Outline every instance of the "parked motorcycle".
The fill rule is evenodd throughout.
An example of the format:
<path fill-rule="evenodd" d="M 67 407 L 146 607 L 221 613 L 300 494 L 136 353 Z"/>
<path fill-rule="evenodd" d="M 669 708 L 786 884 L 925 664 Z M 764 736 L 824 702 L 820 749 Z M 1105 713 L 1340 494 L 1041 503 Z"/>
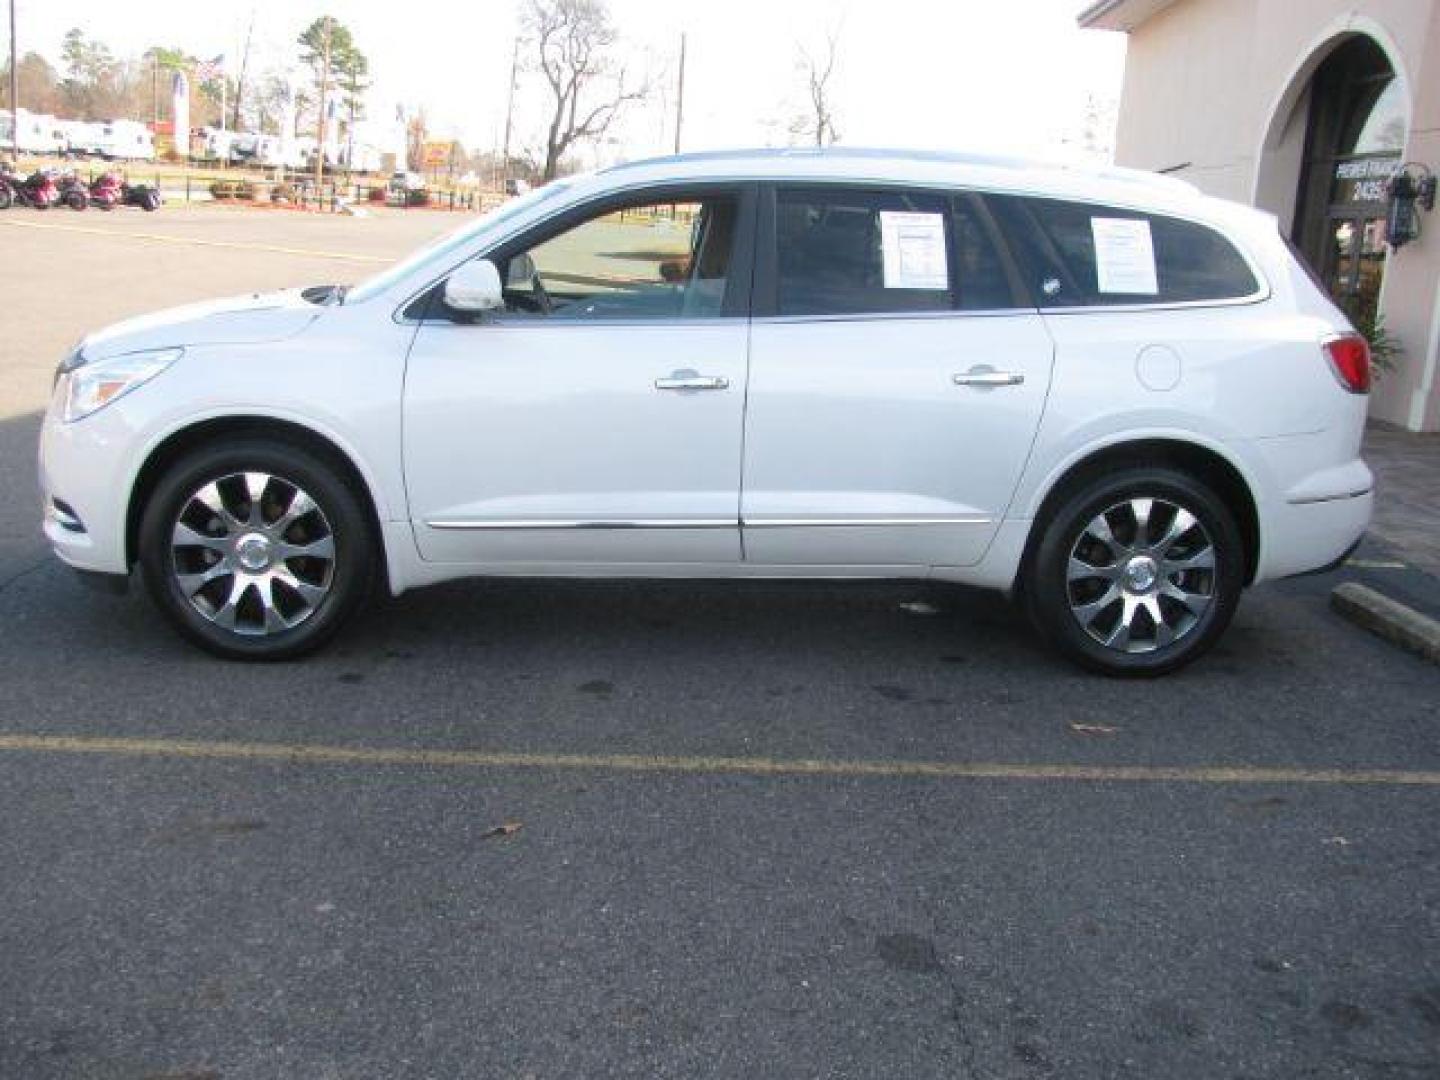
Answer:
<path fill-rule="evenodd" d="M 0 167 L 0 210 L 13 205 L 29 206 L 38 209 L 47 209 L 57 204 L 60 197 L 60 190 L 52 173 L 40 169 L 23 180 L 8 167 Z"/>
<path fill-rule="evenodd" d="M 137 206 L 148 212 L 158 211 L 162 203 L 162 198 L 160 193 L 157 189 L 145 184 L 131 185 L 127 183 L 123 185 L 122 192 L 123 204 Z"/>
<path fill-rule="evenodd" d="M 105 172 L 95 179 L 90 186 L 88 195 L 90 203 L 100 209 L 108 211 L 123 203 L 124 197 L 124 184 L 119 174 L 112 172 Z"/>
<path fill-rule="evenodd" d="M 90 205 L 89 190 L 85 183 L 73 171 L 59 175 L 57 182 L 59 193 L 59 201 L 64 205 L 75 211 L 84 211 Z"/>

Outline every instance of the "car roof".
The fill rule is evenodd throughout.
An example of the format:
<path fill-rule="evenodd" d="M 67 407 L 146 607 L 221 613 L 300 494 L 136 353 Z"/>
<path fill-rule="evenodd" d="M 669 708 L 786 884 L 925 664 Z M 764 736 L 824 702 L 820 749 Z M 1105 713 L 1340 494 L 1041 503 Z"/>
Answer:
<path fill-rule="evenodd" d="M 1142 170 L 1006 156 L 939 151 L 843 147 L 705 151 L 633 161 L 603 169 L 593 177 L 604 186 L 627 186 L 671 180 L 740 179 L 828 180 L 929 185 L 1099 200 L 1125 205 L 1175 207 L 1205 200 L 1193 185 L 1175 178 Z"/>

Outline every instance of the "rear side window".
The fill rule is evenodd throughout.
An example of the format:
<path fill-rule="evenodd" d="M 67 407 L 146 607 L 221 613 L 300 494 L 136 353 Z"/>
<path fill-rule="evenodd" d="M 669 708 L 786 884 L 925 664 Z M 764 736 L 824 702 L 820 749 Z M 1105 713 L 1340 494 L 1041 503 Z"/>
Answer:
<path fill-rule="evenodd" d="M 938 196 L 901 192 L 854 191 L 845 189 L 795 190 L 778 191 L 776 210 L 777 276 L 777 310 L 783 316 L 942 311 L 953 307 L 947 240 L 948 200 Z"/>
<path fill-rule="evenodd" d="M 958 307 L 967 310 L 1000 310 L 1017 306 L 1009 275 L 994 238 L 991 226 L 971 196 L 958 196 L 954 202 L 952 220 L 952 236 L 954 252 L 954 271 Z"/>
<path fill-rule="evenodd" d="M 993 197 L 989 200 L 1020 264 L 1022 275 L 1041 307 L 1059 307 L 1200 302 L 1243 298 L 1255 294 L 1260 287 L 1246 261 L 1229 241 L 1209 227 L 1170 217 L 1084 203 L 1021 197 Z"/>

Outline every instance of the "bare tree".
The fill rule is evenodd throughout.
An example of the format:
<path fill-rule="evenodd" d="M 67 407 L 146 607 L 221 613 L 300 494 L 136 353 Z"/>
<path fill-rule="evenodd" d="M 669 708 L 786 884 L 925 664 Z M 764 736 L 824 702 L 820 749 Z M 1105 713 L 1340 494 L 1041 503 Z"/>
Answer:
<path fill-rule="evenodd" d="M 840 136 L 835 124 L 833 105 L 830 89 L 830 81 L 835 69 L 837 55 L 838 31 L 831 31 L 826 37 L 823 54 L 816 55 L 803 45 L 799 45 L 797 65 L 805 77 L 809 107 L 806 112 L 797 117 L 790 127 L 792 135 L 813 139 L 816 146 L 821 147 L 834 143 Z"/>
<path fill-rule="evenodd" d="M 616 69 L 610 53 L 618 38 L 603 0 L 530 0 L 522 22 L 550 93 L 551 106 L 541 175 L 544 182 L 554 178 L 566 153 L 578 142 L 595 141 L 602 137 L 626 103 L 645 97 L 645 87 L 626 90 L 624 73 Z"/>

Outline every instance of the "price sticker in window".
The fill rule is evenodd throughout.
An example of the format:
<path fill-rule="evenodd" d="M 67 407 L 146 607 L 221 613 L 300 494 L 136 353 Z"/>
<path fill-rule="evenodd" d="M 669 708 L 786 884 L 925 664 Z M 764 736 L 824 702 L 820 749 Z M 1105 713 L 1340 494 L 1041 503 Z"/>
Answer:
<path fill-rule="evenodd" d="M 1098 292 L 1153 296 L 1159 294 L 1154 250 L 1149 221 L 1141 219 L 1092 218 L 1091 225 L 1094 244 Z"/>
<path fill-rule="evenodd" d="M 945 290 L 949 288 L 948 268 L 943 214 L 931 213 L 880 211 L 883 261 L 883 285 L 887 289 Z"/>

